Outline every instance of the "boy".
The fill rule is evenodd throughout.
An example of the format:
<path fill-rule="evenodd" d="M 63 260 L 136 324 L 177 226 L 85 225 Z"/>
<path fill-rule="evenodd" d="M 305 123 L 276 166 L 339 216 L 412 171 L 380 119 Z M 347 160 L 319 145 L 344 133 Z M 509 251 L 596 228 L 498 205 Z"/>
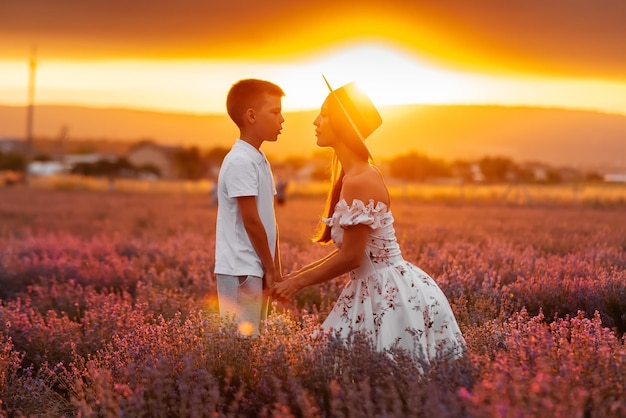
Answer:
<path fill-rule="evenodd" d="M 218 203 L 216 233 L 215 272 L 217 279 L 219 310 L 222 317 L 234 316 L 240 333 L 244 335 L 258 335 L 261 321 L 266 319 L 270 292 L 276 282 L 281 280 L 280 254 L 278 248 L 278 229 L 276 224 L 274 208 L 274 196 L 276 192 L 270 165 L 260 147 L 264 141 L 275 142 L 282 129 L 283 118 L 281 101 L 284 93 L 280 87 L 267 81 L 254 79 L 243 79 L 234 84 L 229 91 L 226 103 L 228 114 L 240 131 L 239 137 L 223 161 L 218 178 Z"/>

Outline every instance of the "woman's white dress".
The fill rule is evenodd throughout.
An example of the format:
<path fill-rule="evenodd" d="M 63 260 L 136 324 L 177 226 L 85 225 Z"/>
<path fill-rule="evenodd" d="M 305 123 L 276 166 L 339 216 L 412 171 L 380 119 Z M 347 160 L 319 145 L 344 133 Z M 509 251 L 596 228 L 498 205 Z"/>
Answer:
<path fill-rule="evenodd" d="M 365 253 L 359 268 L 349 272 L 350 279 L 322 326 L 325 331 L 337 333 L 346 338 L 351 332 L 364 332 L 369 336 L 377 350 L 382 350 L 395 346 L 410 350 L 419 360 L 428 361 L 440 355 L 462 356 L 465 343 L 462 334 L 446 297 L 434 280 L 422 270 L 403 259 L 395 234 L 392 214 L 384 203 L 371 200 L 367 205 L 356 199 L 350 206 L 343 198 L 336 206 L 332 217 L 323 220 L 331 229 L 331 237 L 337 248 L 342 246 L 344 228 L 358 224 L 368 225 L 371 229 Z"/>

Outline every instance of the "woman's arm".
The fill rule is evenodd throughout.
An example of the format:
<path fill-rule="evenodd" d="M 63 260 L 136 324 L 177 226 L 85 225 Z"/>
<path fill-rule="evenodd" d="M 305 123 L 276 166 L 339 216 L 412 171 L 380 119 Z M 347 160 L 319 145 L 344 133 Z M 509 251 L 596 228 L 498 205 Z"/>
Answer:
<path fill-rule="evenodd" d="M 285 300 L 290 300 L 301 290 L 305 287 L 322 283 L 348 272 L 358 267 L 364 258 L 366 245 L 371 228 L 363 223 L 345 227 L 343 235 L 343 242 L 338 250 L 300 270 L 287 280 L 275 286 L 274 297 Z M 387 190 L 382 179 L 377 171 L 370 169 L 362 175 L 350 178 L 346 177 L 343 182 L 342 191 L 343 198 L 350 204 L 356 199 L 367 202 L 371 199 L 388 203 L 388 195 Z"/>
<path fill-rule="evenodd" d="M 292 276 L 314 268 L 328 260 L 330 258 L 334 256 L 338 251 L 337 248 L 330 253 L 322 258 L 311 263 L 303 267 L 302 267 L 298 270 L 289 274 L 289 276 Z"/>
<path fill-rule="evenodd" d="M 322 283 L 348 272 L 358 267 L 363 259 L 369 233 L 369 226 L 361 224 L 347 227 L 344 232 L 343 242 L 340 249 L 300 270 L 293 277 L 280 283 L 275 284 L 273 295 L 279 299 L 289 301 L 301 290 L 306 287 Z"/>

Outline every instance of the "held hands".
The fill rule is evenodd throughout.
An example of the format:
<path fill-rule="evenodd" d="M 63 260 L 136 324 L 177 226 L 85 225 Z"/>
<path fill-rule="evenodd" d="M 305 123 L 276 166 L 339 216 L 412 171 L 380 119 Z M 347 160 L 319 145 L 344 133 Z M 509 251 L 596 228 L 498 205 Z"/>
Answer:
<path fill-rule="evenodd" d="M 301 279 L 299 272 L 293 272 L 287 275 L 283 276 L 281 282 L 274 283 L 273 290 L 271 294 L 272 297 L 281 301 L 282 302 L 291 302 L 297 293 L 304 287 L 300 285 Z"/>

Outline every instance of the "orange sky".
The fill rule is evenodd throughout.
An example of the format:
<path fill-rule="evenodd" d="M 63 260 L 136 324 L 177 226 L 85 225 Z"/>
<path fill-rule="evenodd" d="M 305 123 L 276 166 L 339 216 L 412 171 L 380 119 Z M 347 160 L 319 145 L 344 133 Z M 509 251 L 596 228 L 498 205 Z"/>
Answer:
<path fill-rule="evenodd" d="M 42 55 L 49 58 L 95 59 L 102 58 L 274 58 L 316 49 L 345 38 L 372 37 L 396 40 L 431 57 L 463 66 L 520 72 L 537 71 L 566 75 L 626 79 L 626 3 L 622 0 L 411 0 L 327 0 L 305 1 L 254 0 L 214 1 L 188 0 L 138 0 L 122 1 L 100 0 L 79 1 L 57 0 L 3 0 L 0 4 L 0 58 L 23 58 L 33 42 L 38 45 Z"/>
<path fill-rule="evenodd" d="M 0 104 L 16 104 L 26 97 L 18 63 L 26 63 L 32 46 L 36 45 L 39 64 L 38 101 L 140 107 L 142 102 L 132 102 L 131 97 L 143 95 L 153 103 L 164 83 L 158 74 L 149 74 L 154 80 L 153 92 L 120 91 L 111 99 L 112 81 L 105 83 L 109 96 L 97 89 L 99 82 L 109 74 L 122 79 L 129 66 L 101 67 L 101 63 L 124 62 L 145 63 L 144 71 L 162 70 L 164 79 L 178 73 L 170 67 L 177 62 L 195 63 L 196 67 L 179 73 L 183 78 L 194 72 L 206 71 L 198 94 L 223 96 L 225 90 L 210 86 L 212 82 L 225 84 L 224 73 L 233 68 L 217 65 L 229 63 L 251 68 L 249 76 L 255 76 L 252 63 L 279 67 L 326 53 L 333 47 L 367 43 L 386 45 L 415 58 L 424 69 L 447 71 L 467 76 L 464 96 L 432 96 L 432 101 L 469 101 L 511 104 L 515 102 L 548 106 L 568 105 L 583 107 L 588 96 L 590 108 L 626 113 L 626 0 L 397 0 L 235 1 L 183 0 L 1 0 L 0 5 L 0 70 L 8 81 L 0 82 Z M 182 86 L 178 98 L 175 85 L 163 93 L 163 102 L 199 102 L 192 108 L 201 111 L 211 108 L 199 97 L 184 96 Z M 65 77 L 80 79 L 80 70 L 91 71 L 85 79 L 93 86 L 64 84 L 45 72 L 57 63 L 59 72 L 68 69 Z M 349 80 L 343 78 L 367 70 L 368 61 L 360 61 L 345 74 L 330 74 L 339 84 Z M 383 55 L 372 55 L 381 78 L 386 72 Z M 484 85 L 484 99 L 469 90 L 480 85 L 489 76 L 494 81 Z M 439 78 L 442 89 L 455 83 L 457 79 Z M 553 97 L 534 98 L 547 87 Z M 211 61 L 213 68 L 196 66 Z M 314 80 L 315 86 L 323 86 L 320 80 Z M 396 67 L 388 69 L 391 78 Z M 259 74 L 273 74 L 259 70 Z"/>

